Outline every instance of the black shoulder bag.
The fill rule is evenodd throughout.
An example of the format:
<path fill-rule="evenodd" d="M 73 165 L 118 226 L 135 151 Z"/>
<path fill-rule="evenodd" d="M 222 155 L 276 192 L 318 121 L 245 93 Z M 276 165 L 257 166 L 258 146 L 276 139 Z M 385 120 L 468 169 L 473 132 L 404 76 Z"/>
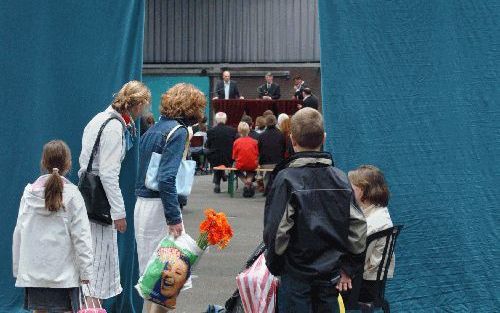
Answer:
<path fill-rule="evenodd" d="M 107 123 L 113 119 L 120 120 L 116 117 L 110 117 L 102 125 L 98 133 L 90 158 L 86 171 L 81 174 L 78 186 L 81 193 L 84 199 L 89 219 L 94 222 L 103 225 L 111 225 L 112 223 L 111 215 L 110 211 L 111 207 L 102 184 L 99 176 L 92 173 L 92 165 L 99 146 L 102 132 Z"/>

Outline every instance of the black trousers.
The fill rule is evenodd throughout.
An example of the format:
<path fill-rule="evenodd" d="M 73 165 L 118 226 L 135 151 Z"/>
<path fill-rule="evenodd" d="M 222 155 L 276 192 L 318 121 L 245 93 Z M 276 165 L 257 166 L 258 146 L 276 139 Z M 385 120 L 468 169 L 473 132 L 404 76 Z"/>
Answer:
<path fill-rule="evenodd" d="M 221 179 L 224 177 L 225 173 L 224 171 L 216 170 L 214 170 L 213 177 L 213 183 L 217 185 L 220 185 Z"/>

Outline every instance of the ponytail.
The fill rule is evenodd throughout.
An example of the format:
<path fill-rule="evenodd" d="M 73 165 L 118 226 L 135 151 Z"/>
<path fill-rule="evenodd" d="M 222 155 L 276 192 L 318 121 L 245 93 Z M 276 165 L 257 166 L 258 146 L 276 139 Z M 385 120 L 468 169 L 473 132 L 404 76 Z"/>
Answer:
<path fill-rule="evenodd" d="M 61 175 L 65 175 L 71 168 L 71 153 L 67 144 L 60 140 L 53 140 L 44 145 L 41 162 L 42 171 L 50 174 L 45 183 L 45 205 L 46 209 L 52 212 L 55 212 L 64 207 L 63 200 L 63 194 L 64 182 Z"/>
<path fill-rule="evenodd" d="M 45 187 L 45 206 L 49 211 L 53 212 L 57 211 L 61 208 L 64 208 L 63 199 L 63 189 L 64 183 L 61 177 L 57 168 L 54 168 L 52 173 L 46 182 Z"/>

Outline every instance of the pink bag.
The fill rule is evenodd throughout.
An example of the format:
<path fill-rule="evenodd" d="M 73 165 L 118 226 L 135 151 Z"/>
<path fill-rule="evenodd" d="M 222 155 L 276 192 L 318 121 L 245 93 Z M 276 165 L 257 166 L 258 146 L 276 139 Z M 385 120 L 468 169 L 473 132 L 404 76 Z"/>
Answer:
<path fill-rule="evenodd" d="M 99 300 L 97 300 L 97 305 L 95 305 L 94 300 L 90 300 L 92 301 L 92 304 L 90 308 L 88 304 L 86 298 L 80 290 L 81 295 L 80 298 L 80 307 L 81 309 L 76 313 L 107 313 L 105 309 L 103 309 Z M 88 287 L 90 291 L 90 289 L 87 284 L 87 289 Z"/>
<path fill-rule="evenodd" d="M 271 274 L 267 268 L 265 261 L 264 254 L 261 254 L 254 263 L 254 264 L 236 277 L 237 284 L 243 306 L 246 313 L 271 313 L 275 311 L 278 285 L 278 279 Z"/>

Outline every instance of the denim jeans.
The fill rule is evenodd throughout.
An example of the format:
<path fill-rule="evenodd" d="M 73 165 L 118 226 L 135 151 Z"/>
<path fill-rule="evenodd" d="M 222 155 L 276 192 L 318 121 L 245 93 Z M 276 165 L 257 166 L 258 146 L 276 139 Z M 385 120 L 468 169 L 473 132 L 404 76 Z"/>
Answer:
<path fill-rule="evenodd" d="M 339 312 L 339 307 L 337 299 L 338 293 L 334 284 L 328 281 L 317 281 L 310 283 L 298 280 L 286 274 L 281 276 L 281 280 L 278 291 L 278 308 L 280 313 L 322 313 L 326 312 L 331 313 L 335 313 Z"/>

